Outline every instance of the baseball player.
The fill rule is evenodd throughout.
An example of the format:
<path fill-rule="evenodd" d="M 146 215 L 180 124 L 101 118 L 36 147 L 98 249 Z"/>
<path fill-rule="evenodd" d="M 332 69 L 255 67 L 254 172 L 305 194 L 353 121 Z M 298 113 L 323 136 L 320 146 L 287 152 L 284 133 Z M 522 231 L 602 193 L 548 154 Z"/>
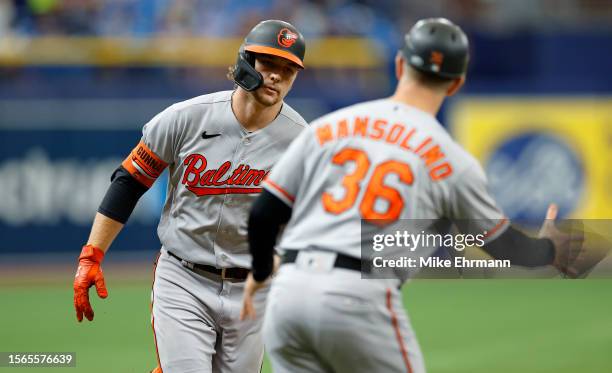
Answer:
<path fill-rule="evenodd" d="M 304 68 L 305 42 L 299 31 L 288 22 L 269 20 L 257 24 L 246 37 L 230 74 L 237 86 L 234 91 L 224 91 L 201 96 L 171 106 L 156 116 L 144 126 L 142 139 L 113 175 L 112 182 L 96 215 L 87 245 L 83 247 L 74 284 L 74 302 L 78 321 L 93 320 L 94 314 L 88 298 L 88 288 L 95 284 L 99 297 L 106 298 L 107 292 L 100 264 L 107 250 L 127 220 L 138 200 L 152 185 L 166 167 L 169 171 L 167 194 L 158 229 L 162 247 L 156 263 L 152 293 L 152 323 L 159 364 L 156 372 L 259 372 L 263 357 L 263 345 L 260 333 L 262 318 L 254 323 L 239 322 L 242 293 L 251 263 L 247 242 L 247 216 L 252 202 L 262 190 L 261 183 L 273 165 L 306 125 L 305 120 L 284 101 L 300 69 Z M 263 316 L 265 297 L 263 293 L 255 301 L 255 306 Z"/>
<path fill-rule="evenodd" d="M 362 279 L 360 270 L 369 271 L 361 259 L 361 242 L 372 242 L 373 234 L 390 233 L 399 219 L 470 219 L 481 232 L 487 231 L 485 250 L 497 259 L 509 259 L 515 264 L 530 266 L 554 264 L 565 271 L 559 236 L 548 222 L 541 233 L 552 238 L 530 238 L 512 227 L 487 191 L 485 175 L 477 161 L 453 141 L 435 117 L 444 99 L 458 91 L 464 82 L 468 59 L 468 39 L 461 29 L 447 19 L 420 20 L 405 37 L 405 44 L 396 56 L 395 66 L 398 85 L 393 96 L 344 108 L 316 120 L 295 140 L 264 182 L 264 191 L 254 203 L 249 220 L 249 245 L 253 256 L 252 273 L 247 281 L 241 319 L 259 315 L 255 296 L 272 272 L 274 243 L 281 224 L 287 224 L 278 247 L 284 252 L 283 261 L 270 290 L 264 324 L 264 340 L 275 372 L 425 372 L 425 365 L 414 332 L 402 307 L 399 277 L 386 280 Z M 546 217 L 554 219 L 556 212 L 553 206 Z"/>

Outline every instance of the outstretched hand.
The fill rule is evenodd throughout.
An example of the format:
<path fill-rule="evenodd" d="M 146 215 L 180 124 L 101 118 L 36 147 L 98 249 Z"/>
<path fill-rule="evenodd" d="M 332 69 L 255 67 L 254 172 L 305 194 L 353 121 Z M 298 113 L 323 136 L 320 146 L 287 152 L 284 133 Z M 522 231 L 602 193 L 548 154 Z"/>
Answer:
<path fill-rule="evenodd" d="M 579 258 L 583 250 L 584 237 L 584 233 L 582 229 L 573 229 L 568 233 L 563 232 L 556 228 L 555 221 L 558 214 L 558 207 L 554 204 L 550 204 L 547 211 L 545 220 L 539 232 L 539 238 L 548 238 L 553 242 L 555 253 L 553 264 L 562 274 L 571 278 L 575 278 L 582 274 Z"/>

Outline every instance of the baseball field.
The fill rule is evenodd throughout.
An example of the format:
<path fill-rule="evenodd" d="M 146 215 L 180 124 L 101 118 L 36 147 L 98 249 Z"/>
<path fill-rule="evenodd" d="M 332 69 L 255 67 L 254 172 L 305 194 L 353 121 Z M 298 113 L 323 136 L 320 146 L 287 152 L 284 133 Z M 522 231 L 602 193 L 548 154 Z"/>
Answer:
<path fill-rule="evenodd" d="M 404 287 L 405 302 L 424 352 L 429 372 L 437 373 L 480 372 L 612 372 L 612 296 L 612 280 L 418 280 Z M 14 368 L 0 367 L 0 372 L 140 372 L 147 372 L 155 366 L 154 347 L 149 319 L 150 264 L 107 265 L 105 269 L 109 294 L 107 300 L 93 299 L 93 306 L 96 313 L 94 322 L 77 323 L 73 312 L 71 283 L 74 269 L 70 266 L 3 267 L 0 278 L 0 298 L 2 302 L 0 322 L 0 352 L 76 352 L 77 368 Z M 264 372 L 272 371 L 266 362 Z"/>

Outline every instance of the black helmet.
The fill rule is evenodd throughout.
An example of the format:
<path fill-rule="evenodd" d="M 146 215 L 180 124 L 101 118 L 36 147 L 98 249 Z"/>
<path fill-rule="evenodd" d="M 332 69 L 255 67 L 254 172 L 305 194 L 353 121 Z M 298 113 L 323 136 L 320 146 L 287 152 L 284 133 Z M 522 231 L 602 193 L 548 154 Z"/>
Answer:
<path fill-rule="evenodd" d="M 461 28 L 444 18 L 430 18 L 418 21 L 405 37 L 405 44 L 402 51 L 409 65 L 422 72 L 444 78 L 455 79 L 466 73 L 469 55 L 469 46 L 467 37 Z"/>
<path fill-rule="evenodd" d="M 293 26 L 286 22 L 278 20 L 267 20 L 259 23 L 249 32 L 240 48 L 237 61 L 234 69 L 233 76 L 234 80 L 239 86 L 248 91 L 253 91 L 260 87 L 263 82 L 263 78 L 259 72 L 255 70 L 255 57 L 253 53 L 267 54 L 281 57 L 293 62 L 303 69 L 304 67 L 303 61 L 305 53 L 305 42 L 303 37 L 299 31 Z"/>

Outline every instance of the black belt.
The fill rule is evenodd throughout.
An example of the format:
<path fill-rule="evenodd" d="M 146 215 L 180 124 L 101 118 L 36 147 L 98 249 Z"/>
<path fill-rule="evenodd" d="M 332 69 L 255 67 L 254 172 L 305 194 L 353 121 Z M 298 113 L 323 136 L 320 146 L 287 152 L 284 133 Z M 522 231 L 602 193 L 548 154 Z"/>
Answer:
<path fill-rule="evenodd" d="M 341 253 L 337 253 L 334 265 L 335 268 L 340 268 L 353 270 L 357 271 L 361 271 L 365 273 L 371 273 L 371 267 L 369 263 L 361 260 Z M 299 251 L 297 250 L 286 250 L 282 259 L 282 263 L 293 263 L 296 261 Z"/>
<path fill-rule="evenodd" d="M 224 280 L 228 279 L 231 280 L 238 280 L 245 281 L 250 271 L 249 269 L 237 267 L 227 268 L 218 268 L 213 266 L 201 264 L 192 263 L 187 261 L 183 259 L 171 252 L 167 251 L 170 256 L 180 261 L 183 266 L 197 272 L 200 271 L 220 276 Z"/>

